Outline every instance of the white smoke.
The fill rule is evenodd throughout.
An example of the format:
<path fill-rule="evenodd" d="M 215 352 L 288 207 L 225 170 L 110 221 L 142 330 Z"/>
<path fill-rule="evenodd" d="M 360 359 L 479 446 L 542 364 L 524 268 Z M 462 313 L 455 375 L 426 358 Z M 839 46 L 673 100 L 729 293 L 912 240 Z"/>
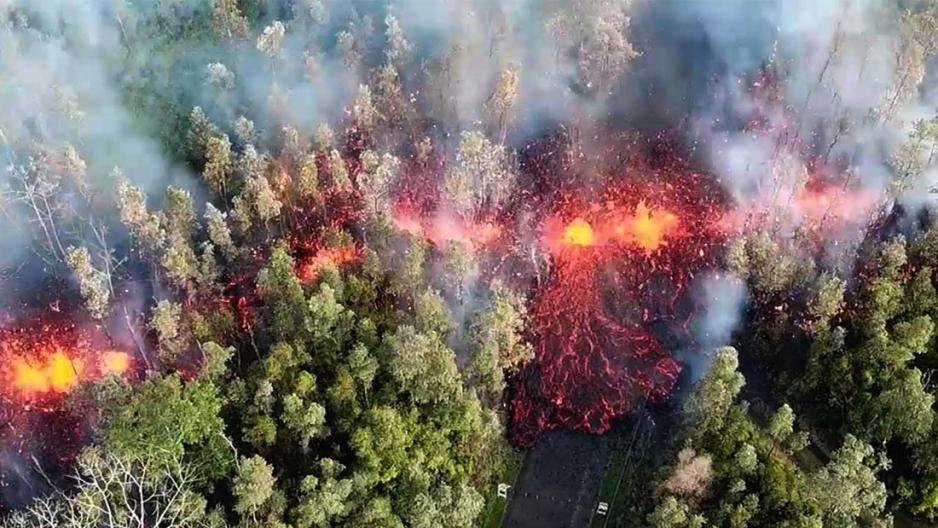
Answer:
<path fill-rule="evenodd" d="M 740 279 L 730 274 L 712 273 L 700 278 L 695 287 L 693 294 L 695 304 L 698 308 L 692 322 L 691 332 L 695 342 L 695 348 L 680 355 L 689 374 L 688 379 L 692 385 L 708 371 L 711 358 L 710 353 L 720 347 L 733 344 L 733 334 L 738 328 L 747 300 L 747 290 L 745 285 Z"/>

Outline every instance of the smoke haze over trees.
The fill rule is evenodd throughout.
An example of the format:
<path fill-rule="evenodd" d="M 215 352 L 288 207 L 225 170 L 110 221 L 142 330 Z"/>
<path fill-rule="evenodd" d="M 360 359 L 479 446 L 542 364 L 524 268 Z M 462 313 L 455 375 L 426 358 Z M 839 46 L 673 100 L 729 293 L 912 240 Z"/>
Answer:
<path fill-rule="evenodd" d="M 609 521 L 620 526 L 890 526 L 894 517 L 938 517 L 938 422 L 935 413 L 938 228 L 934 214 L 938 167 L 938 4 L 933 0 L 655 2 L 648 0 L 48 0 L 0 0 L 0 409 L 0 525 L 16 527 L 468 527 L 481 525 L 508 461 L 554 428 L 603 434 L 639 408 L 669 415 L 657 467 L 640 504 Z"/>

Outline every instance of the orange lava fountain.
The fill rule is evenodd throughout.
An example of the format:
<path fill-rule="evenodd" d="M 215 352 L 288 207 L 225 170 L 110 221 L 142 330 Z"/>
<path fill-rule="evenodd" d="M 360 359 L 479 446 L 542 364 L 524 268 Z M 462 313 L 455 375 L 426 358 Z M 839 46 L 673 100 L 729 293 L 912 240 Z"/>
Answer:
<path fill-rule="evenodd" d="M 642 248 L 647 254 L 656 251 L 665 242 L 665 237 L 678 226 L 678 217 L 667 211 L 649 209 L 644 201 L 640 201 L 636 208 L 634 216 L 627 221 L 624 226 L 617 226 L 623 237 Z"/>
<path fill-rule="evenodd" d="M 595 236 L 592 228 L 589 223 L 582 218 L 578 217 L 568 224 L 563 233 L 562 242 L 565 244 L 577 246 L 590 246 L 594 244 L 595 240 Z"/>
<path fill-rule="evenodd" d="M 132 361 L 130 355 L 124 352 L 111 350 L 95 350 L 89 339 L 73 328 L 60 328 L 44 327 L 33 333 L 22 330 L 5 332 L 0 338 L 0 378 L 3 382 L 0 394 L 19 401 L 30 402 L 58 397 L 69 393 L 84 383 L 94 381 L 110 375 L 122 375 L 130 368 Z"/>
<path fill-rule="evenodd" d="M 74 360 L 63 352 L 57 351 L 43 358 L 14 357 L 12 367 L 12 383 L 13 389 L 28 397 L 51 392 L 58 393 L 66 393 L 73 389 L 79 382 L 79 378 L 83 369 L 83 362 L 79 359 Z"/>

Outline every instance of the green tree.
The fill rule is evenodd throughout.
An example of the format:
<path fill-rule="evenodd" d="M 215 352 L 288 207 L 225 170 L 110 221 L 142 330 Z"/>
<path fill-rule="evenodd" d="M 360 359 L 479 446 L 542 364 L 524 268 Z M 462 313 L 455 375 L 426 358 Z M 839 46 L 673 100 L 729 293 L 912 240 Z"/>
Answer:
<path fill-rule="evenodd" d="M 794 434 L 795 416 L 793 411 L 787 403 L 781 406 L 771 418 L 767 426 L 766 432 L 773 441 L 780 445 L 786 445 Z"/>
<path fill-rule="evenodd" d="M 254 523 L 258 523 L 258 514 L 275 493 L 276 479 L 273 473 L 273 469 L 261 456 L 255 455 L 249 458 L 242 457 L 239 465 L 238 472 L 234 479 L 232 486 L 232 494 L 235 500 L 234 511 L 242 518 L 250 518 Z"/>
<path fill-rule="evenodd" d="M 366 402 L 368 398 L 368 393 L 371 388 L 379 367 L 377 360 L 362 343 L 357 343 L 351 350 L 347 359 L 347 363 L 351 374 L 363 392 Z"/>
<path fill-rule="evenodd" d="M 363 476 L 368 482 L 383 483 L 396 479 L 408 464 L 408 453 L 413 441 L 408 425 L 398 411 L 388 406 L 374 407 L 365 414 L 360 426 L 352 435 L 350 443 L 363 467 L 368 472 Z"/>
<path fill-rule="evenodd" d="M 222 400 L 217 387 L 209 380 L 199 379 L 184 383 L 175 375 L 149 379 L 131 392 L 128 388 L 120 392 L 107 404 L 102 435 L 103 446 L 121 457 L 128 458 L 138 457 L 147 460 L 153 467 L 170 466 L 178 460 L 189 465 L 202 479 L 213 480 L 226 476 L 231 465 L 232 459 L 224 431 L 225 425 L 220 416 Z"/>
<path fill-rule="evenodd" d="M 425 290 L 416 297 L 414 309 L 414 326 L 421 333 L 434 333 L 443 338 L 449 337 L 455 329 L 455 324 L 445 300 L 436 290 Z"/>
<path fill-rule="evenodd" d="M 426 242 L 415 237 L 410 237 L 407 242 L 407 246 L 403 254 L 401 263 L 396 267 L 392 268 L 389 289 L 391 294 L 410 300 L 414 299 L 424 282 L 424 266 L 427 254 Z"/>
<path fill-rule="evenodd" d="M 154 258 L 159 255 L 165 242 L 166 235 L 163 225 L 163 219 L 161 215 L 148 212 L 145 195 L 141 189 L 131 184 L 118 171 L 113 177 L 118 180 L 117 203 L 121 221 L 130 232 L 137 246 L 147 258 Z"/>
<path fill-rule="evenodd" d="M 380 496 L 372 498 L 355 512 L 345 524 L 350 528 L 404 528 L 404 524 L 398 515 L 395 514 L 389 498 Z"/>
<path fill-rule="evenodd" d="M 661 503 L 657 505 L 654 511 L 648 515 L 648 521 L 649 525 L 655 528 L 683 528 L 688 526 L 689 510 L 687 504 L 672 496 L 667 496 Z"/>
<path fill-rule="evenodd" d="M 77 279 L 81 294 L 85 301 L 85 305 L 88 312 L 93 318 L 100 320 L 107 316 L 110 309 L 110 279 L 108 274 L 93 267 L 88 249 L 84 247 L 77 248 L 69 247 L 66 254 L 66 261 Z"/>
<path fill-rule="evenodd" d="M 717 350 L 708 374 L 702 379 L 693 395 L 689 398 L 686 409 L 690 426 L 697 436 L 719 431 L 722 427 L 729 411 L 745 382 L 743 376 L 737 371 L 738 365 L 738 355 L 735 349 L 727 346 Z"/>
<path fill-rule="evenodd" d="M 817 279 L 812 299 L 808 307 L 808 314 L 815 325 L 819 325 L 826 329 L 832 318 L 839 312 L 842 307 L 846 284 L 843 280 L 833 275 L 825 273 Z"/>
<path fill-rule="evenodd" d="M 316 401 L 306 401 L 294 392 L 283 398 L 283 411 L 282 420 L 288 430 L 298 437 L 301 447 L 305 450 L 311 440 L 325 435 L 326 409 Z"/>
<path fill-rule="evenodd" d="M 223 347 L 213 342 L 206 342 L 201 345 L 201 349 L 203 360 L 200 375 L 217 384 L 223 381 L 228 373 L 228 362 L 235 353 L 235 347 Z"/>
<path fill-rule="evenodd" d="M 202 173 L 204 179 L 211 189 L 216 193 L 225 196 L 230 185 L 229 180 L 232 174 L 233 168 L 231 145 L 230 141 L 227 135 L 222 135 L 209 138 L 206 145 L 205 157 L 206 161 Z"/>
<path fill-rule="evenodd" d="M 872 447 L 848 434 L 843 445 L 834 454 L 829 464 L 821 469 L 810 477 L 809 487 L 811 500 L 822 513 L 825 526 L 850 527 L 867 525 L 882 518 L 886 503 L 887 495 L 885 486 L 877 478 L 877 472 L 888 467 L 888 462 L 883 456 L 877 457 Z"/>
<path fill-rule="evenodd" d="M 889 388 L 883 391 L 877 398 L 877 413 L 882 417 L 883 423 L 875 429 L 882 429 L 877 436 L 887 438 L 895 435 L 913 444 L 922 440 L 932 429 L 934 418 L 933 406 L 935 398 L 932 394 L 928 393 L 922 383 L 922 374 L 918 369 L 903 370 L 891 383 Z"/>
<path fill-rule="evenodd" d="M 353 480 L 349 478 L 339 478 L 345 467 L 340 463 L 334 460 L 326 458 L 319 461 L 320 478 L 310 474 L 301 480 L 300 491 L 301 497 L 298 504 L 293 511 L 296 527 L 301 528 L 326 528 L 334 526 L 351 512 L 353 503 L 352 496 L 354 489 Z"/>
<path fill-rule="evenodd" d="M 267 266 L 258 273 L 257 285 L 258 292 L 265 303 L 265 307 L 270 333 L 275 341 L 288 341 L 300 335 L 300 330 L 304 327 L 307 313 L 307 305 L 301 284 L 295 273 L 294 263 L 292 258 L 284 247 L 276 247 L 273 251 Z"/>
<path fill-rule="evenodd" d="M 306 328 L 311 338 L 311 342 L 316 351 L 315 361 L 319 364 L 325 366 L 335 365 L 342 351 L 346 350 L 355 327 L 355 314 L 338 301 L 335 288 L 324 282 L 319 285 L 319 291 L 310 297 L 308 304 L 308 316 L 306 320 Z"/>
<path fill-rule="evenodd" d="M 384 345 L 388 356 L 388 369 L 390 374 L 403 390 L 407 391 L 416 403 L 439 403 L 458 394 L 461 387 L 454 353 L 446 347 L 437 333 L 420 333 L 413 327 L 404 325 L 399 327 L 392 335 L 386 336 Z"/>
<path fill-rule="evenodd" d="M 219 210 L 211 203 L 207 203 L 204 216 L 206 223 L 206 228 L 209 238 L 215 246 L 219 248 L 228 259 L 232 259 L 237 256 L 238 252 L 232 238 L 231 230 L 227 223 L 227 215 Z"/>

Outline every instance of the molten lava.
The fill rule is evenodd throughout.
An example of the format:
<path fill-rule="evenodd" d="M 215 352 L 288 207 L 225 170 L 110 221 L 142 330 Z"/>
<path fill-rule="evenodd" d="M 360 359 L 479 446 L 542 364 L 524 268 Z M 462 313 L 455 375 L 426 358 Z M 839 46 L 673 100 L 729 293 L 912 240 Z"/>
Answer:
<path fill-rule="evenodd" d="M 575 219 L 565 228 L 562 240 L 564 244 L 579 246 L 590 246 L 594 244 L 595 238 L 593 230 L 589 223 L 579 217 Z"/>
<path fill-rule="evenodd" d="M 602 277 L 603 258 L 596 248 L 583 248 L 593 254 L 583 259 L 581 253 L 557 260 L 553 278 L 534 300 L 531 314 L 535 327 L 535 362 L 529 367 L 528 382 L 519 385 L 513 408 L 514 438 L 522 445 L 531 443 L 539 432 L 560 426 L 595 433 L 605 432 L 610 426 L 610 420 L 627 412 L 637 399 L 667 396 L 676 381 L 680 369 L 654 337 L 642 328 L 641 321 L 621 321 L 607 310 Z M 576 238 L 570 243 L 583 247 L 584 238 Z"/>
<path fill-rule="evenodd" d="M 640 201 L 636 208 L 634 215 L 628 222 L 623 230 L 623 236 L 649 253 L 658 249 L 664 241 L 666 236 L 674 230 L 678 223 L 678 218 L 670 212 L 649 209 L 644 201 Z"/>

